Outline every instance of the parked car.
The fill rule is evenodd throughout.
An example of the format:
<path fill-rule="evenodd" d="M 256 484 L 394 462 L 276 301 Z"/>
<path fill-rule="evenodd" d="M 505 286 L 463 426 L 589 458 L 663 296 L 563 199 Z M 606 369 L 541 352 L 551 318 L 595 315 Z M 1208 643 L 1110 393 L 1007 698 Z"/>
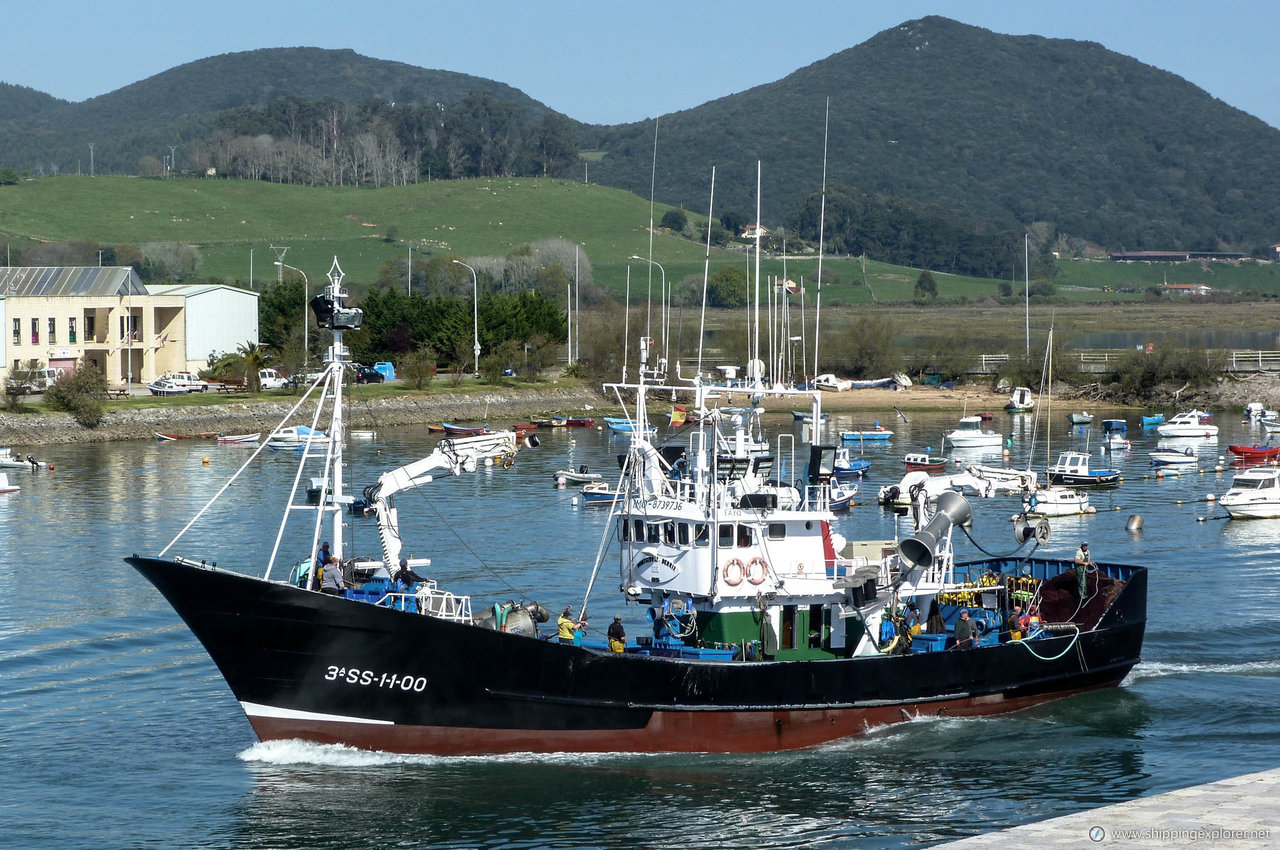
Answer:
<path fill-rule="evenodd" d="M 209 385 L 193 373 L 187 372 L 179 372 L 166 374 L 157 378 L 156 383 L 163 381 L 167 381 L 176 386 L 185 388 L 188 393 L 195 392 L 206 392 Z"/>
<path fill-rule="evenodd" d="M 385 378 L 382 373 L 372 367 L 361 365 L 355 365 L 353 368 L 356 383 L 380 383 L 384 382 Z"/>
<path fill-rule="evenodd" d="M 25 380 L 19 380 L 15 377 L 11 377 L 8 383 L 9 387 L 20 394 L 35 393 L 43 392 L 61 376 L 65 370 L 61 368 L 45 368 L 30 370 L 16 370 L 20 374 L 25 375 Z"/>
<path fill-rule="evenodd" d="M 277 389 L 285 387 L 287 383 L 287 379 L 274 369 L 270 368 L 265 368 L 258 371 L 259 383 L 262 389 Z"/>

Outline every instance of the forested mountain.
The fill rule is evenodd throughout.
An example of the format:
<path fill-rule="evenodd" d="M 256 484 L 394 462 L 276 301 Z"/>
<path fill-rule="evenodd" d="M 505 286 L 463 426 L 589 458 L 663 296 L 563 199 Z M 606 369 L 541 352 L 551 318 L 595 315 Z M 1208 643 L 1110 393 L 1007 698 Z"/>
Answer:
<path fill-rule="evenodd" d="M 998 34 L 937 16 L 908 22 L 777 81 L 658 119 L 656 199 L 700 213 L 706 211 L 712 165 L 717 166 L 716 213 L 730 212 L 738 222 L 755 219 L 756 160 L 763 161 L 762 221 L 816 240 L 816 198 L 822 179 L 824 111 L 830 97 L 828 241 L 832 249 L 902 257 L 905 244 L 947 236 L 933 253 L 967 258 L 951 267 L 975 269 L 1003 262 L 1024 231 L 1038 233 L 1040 248 L 1086 241 L 1111 249 L 1257 250 L 1280 239 L 1280 215 L 1273 201 L 1280 189 L 1280 165 L 1270 155 L 1280 141 L 1280 131 L 1209 96 L 1185 80 L 1092 43 Z M 590 179 L 648 196 L 654 143 L 653 121 L 610 127 L 578 125 L 508 86 L 484 79 L 362 57 L 350 52 L 299 48 L 262 50 L 200 60 L 81 104 L 41 103 L 15 87 L 0 89 L 0 166 L 44 174 L 88 169 L 88 143 L 94 143 L 98 172 L 157 174 L 170 145 L 178 146 L 177 168 L 283 182 L 376 185 L 426 178 L 579 173 L 578 150 L 593 151 Z"/>
<path fill-rule="evenodd" d="M 697 211 L 706 209 L 712 163 L 717 165 L 716 205 L 721 209 L 737 209 L 754 218 L 757 158 L 763 161 L 763 218 L 766 223 L 790 222 L 800 200 L 821 187 L 825 98 L 830 97 L 828 183 L 946 208 L 976 220 L 1022 230 L 1035 221 L 1052 222 L 1055 229 L 1115 249 L 1251 249 L 1280 240 L 1280 223 L 1274 199 L 1280 189 L 1280 163 L 1271 155 L 1280 141 L 1280 132 L 1179 78 L 1093 43 L 1000 35 L 938 16 L 900 25 L 778 81 L 658 119 L 657 198 Z M 651 121 L 617 128 L 602 141 L 607 155 L 591 168 L 592 179 L 648 195 L 655 130 Z"/>
<path fill-rule="evenodd" d="M 66 103 L 66 102 L 39 91 L 23 86 L 0 82 L 0 122 L 22 118 Z"/>
<path fill-rule="evenodd" d="M 532 125 L 555 113 L 511 86 L 478 77 L 364 57 L 352 51 L 309 48 L 275 48 L 217 56 L 189 63 L 82 103 L 69 104 L 49 98 L 56 106 L 0 122 L 0 165 L 43 174 L 89 172 L 89 144 L 94 143 L 94 166 L 96 173 L 145 174 L 152 159 L 158 167 L 173 145 L 179 148 L 176 166 L 181 171 L 210 164 L 209 149 L 238 135 L 280 134 L 281 141 L 297 144 L 307 132 L 327 129 L 329 143 L 354 124 L 362 132 L 357 113 L 362 107 L 394 113 L 396 103 L 422 113 L 461 101 L 469 95 L 502 105 L 519 123 Z M 260 112 L 262 121 L 248 120 Z M 0 92 L 0 110 L 6 101 Z"/>

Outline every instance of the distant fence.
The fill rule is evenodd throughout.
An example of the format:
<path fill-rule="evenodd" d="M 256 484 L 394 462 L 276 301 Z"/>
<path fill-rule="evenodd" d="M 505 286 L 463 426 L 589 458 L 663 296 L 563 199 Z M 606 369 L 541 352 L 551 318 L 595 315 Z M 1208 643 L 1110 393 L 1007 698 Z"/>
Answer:
<path fill-rule="evenodd" d="M 1224 371 L 1254 373 L 1261 372 L 1280 372 L 1280 351 L 1248 350 L 1227 350 Z M 1118 361 L 1132 353 L 1130 349 L 1113 350 L 1077 350 L 1064 353 L 1073 361 L 1079 372 L 1093 374 L 1105 374 L 1114 371 Z M 970 374 L 997 374 L 1010 357 L 1006 354 L 983 354 L 970 370 Z"/>

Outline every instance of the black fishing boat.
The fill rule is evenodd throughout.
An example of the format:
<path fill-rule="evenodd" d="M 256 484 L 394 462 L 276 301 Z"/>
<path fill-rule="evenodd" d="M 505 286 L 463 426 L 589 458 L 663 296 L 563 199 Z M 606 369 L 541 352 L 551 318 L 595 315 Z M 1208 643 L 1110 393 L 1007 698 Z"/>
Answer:
<path fill-rule="evenodd" d="M 311 555 L 327 518 L 342 562 L 342 416 L 343 332 L 360 326 L 359 311 L 346 308 L 336 259 L 327 291 L 312 302 L 320 324 L 334 332 L 326 381 L 331 439 L 322 452 L 302 451 L 302 461 L 323 464 L 327 482 L 313 506 L 290 497 L 290 512 L 315 518 L 305 534 L 288 545 L 303 560 L 287 580 L 275 581 L 212 565 L 207 552 L 187 557 L 134 555 L 125 560 L 156 586 L 207 649 L 262 740 L 295 739 L 406 753 L 466 754 L 566 751 L 768 751 L 807 747 L 924 715 L 975 716 L 1009 712 L 1066 695 L 1119 684 L 1139 659 L 1144 634 L 1147 570 L 1107 563 L 1080 573 L 1072 562 L 1034 557 L 1038 536 L 1022 525 L 1018 538 L 1032 552 L 956 563 L 951 534 L 970 519 L 967 501 L 946 493 L 930 517 L 921 506 L 917 533 L 901 540 L 847 542 L 831 527 L 830 484 L 834 447 L 812 447 L 807 482 L 791 486 L 770 477 L 773 461 L 716 430 L 731 418 L 706 407 L 725 388 L 666 384 L 662 368 L 649 369 L 644 341 L 639 382 L 614 389 L 634 404 L 636 422 L 610 522 L 619 555 L 619 589 L 628 601 L 647 606 L 654 632 L 620 653 L 603 646 L 561 644 L 539 626 L 548 616 L 537 604 L 498 604 L 473 613 L 471 602 L 428 581 L 393 582 L 401 546 L 393 497 L 441 472 L 461 473 L 488 461 L 511 465 L 518 447 L 510 432 L 446 440 L 428 457 L 385 474 L 363 493 L 378 521 L 383 559 L 347 561 L 348 586 L 340 596 L 317 592 Z M 690 392 L 701 426 L 681 447 L 655 447 L 647 437 L 646 393 Z M 1018 640 L 1005 627 L 1015 601 L 1039 610 Z M 962 609 L 974 624 L 970 639 L 956 639 Z M 914 623 L 918 611 L 930 612 L 928 627 Z"/>

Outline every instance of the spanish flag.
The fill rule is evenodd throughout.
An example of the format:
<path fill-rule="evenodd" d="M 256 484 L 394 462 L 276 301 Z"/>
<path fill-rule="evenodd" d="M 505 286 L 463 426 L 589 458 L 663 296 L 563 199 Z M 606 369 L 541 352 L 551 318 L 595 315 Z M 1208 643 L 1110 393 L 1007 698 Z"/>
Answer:
<path fill-rule="evenodd" d="M 670 415 L 670 427 L 677 427 L 685 424 L 687 419 L 686 410 L 685 406 L 674 406 Z"/>

